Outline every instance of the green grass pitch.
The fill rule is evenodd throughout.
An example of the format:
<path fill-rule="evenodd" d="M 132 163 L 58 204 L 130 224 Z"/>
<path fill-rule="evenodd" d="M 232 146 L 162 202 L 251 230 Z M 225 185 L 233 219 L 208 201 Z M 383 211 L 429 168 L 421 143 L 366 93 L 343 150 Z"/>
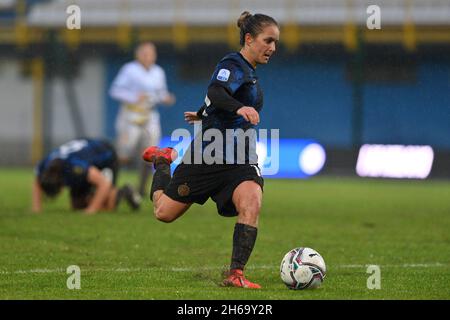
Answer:
<path fill-rule="evenodd" d="M 32 169 L 0 169 L 0 299 L 267 299 L 450 299 L 450 181 L 404 181 L 317 177 L 309 180 L 266 180 L 265 189 L 257 242 L 247 268 L 248 278 L 263 285 L 262 291 L 220 287 L 221 272 L 229 264 L 234 218 L 223 218 L 216 213 L 214 202 L 209 201 L 203 206 L 195 205 L 180 219 L 170 224 L 162 223 L 153 218 L 151 203 L 147 199 L 138 214 L 132 213 L 124 203 L 117 212 L 86 216 L 69 211 L 67 194 L 44 205 L 44 213 L 34 216 L 30 211 L 30 202 Z M 289 291 L 280 280 L 279 267 L 283 255 L 292 248 L 301 246 L 312 247 L 321 253 L 326 262 L 328 270 L 324 283 L 318 290 Z M 69 276 L 65 271 L 72 264 L 81 268 L 81 290 L 68 290 L 66 283 Z M 367 265 L 379 265 L 381 272 L 381 289 L 368 290 L 367 282 L 371 274 L 367 273 Z M 121 173 L 120 182 L 135 181 L 136 177 L 130 173 Z"/>

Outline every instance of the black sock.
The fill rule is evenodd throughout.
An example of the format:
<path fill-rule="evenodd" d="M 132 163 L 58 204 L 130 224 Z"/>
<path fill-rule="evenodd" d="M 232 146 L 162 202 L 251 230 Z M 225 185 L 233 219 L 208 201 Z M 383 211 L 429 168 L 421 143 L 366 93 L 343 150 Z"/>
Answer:
<path fill-rule="evenodd" d="M 170 165 L 165 161 L 157 161 L 154 165 L 155 169 L 156 169 L 153 175 L 153 179 L 150 194 L 150 198 L 153 202 L 153 195 L 155 191 L 160 190 L 164 190 L 169 183 L 171 178 L 170 171 Z"/>
<path fill-rule="evenodd" d="M 246 224 L 236 223 L 235 225 L 233 239 L 233 244 L 232 259 L 230 269 L 239 269 L 243 270 L 251 254 L 256 240 L 257 234 L 257 228 Z"/>

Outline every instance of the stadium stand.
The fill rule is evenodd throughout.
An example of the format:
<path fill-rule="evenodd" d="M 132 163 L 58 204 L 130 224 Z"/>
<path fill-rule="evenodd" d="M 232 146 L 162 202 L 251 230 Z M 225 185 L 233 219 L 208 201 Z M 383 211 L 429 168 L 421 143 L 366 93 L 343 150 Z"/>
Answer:
<path fill-rule="evenodd" d="M 106 6 L 104 1 L 98 0 L 82 0 L 74 1 L 54 0 L 54 1 L 38 3 L 32 9 L 28 17 L 28 21 L 31 25 L 50 26 L 58 26 L 64 23 L 64 15 L 59 14 L 70 4 L 77 4 L 84 11 L 83 22 L 86 26 L 113 26 L 122 22 L 126 22 L 136 25 L 166 25 L 178 21 L 193 25 L 223 25 L 233 21 L 237 13 L 250 8 L 254 8 L 262 12 L 271 12 L 282 23 L 294 22 L 304 25 L 323 25 L 344 24 L 350 21 L 360 24 L 365 24 L 367 16 L 365 8 L 373 4 L 373 1 L 365 0 L 356 1 L 340 0 L 319 0 L 315 1 L 297 0 L 272 1 L 264 0 L 256 2 L 247 0 L 235 1 L 209 0 L 148 0 L 132 0 L 128 1 L 118 0 L 109 0 Z M 450 25 L 450 2 L 443 0 L 417 1 L 391 0 L 382 2 L 383 14 L 383 23 L 389 25 L 396 25 L 401 24 L 408 20 L 421 25 L 437 24 Z"/>

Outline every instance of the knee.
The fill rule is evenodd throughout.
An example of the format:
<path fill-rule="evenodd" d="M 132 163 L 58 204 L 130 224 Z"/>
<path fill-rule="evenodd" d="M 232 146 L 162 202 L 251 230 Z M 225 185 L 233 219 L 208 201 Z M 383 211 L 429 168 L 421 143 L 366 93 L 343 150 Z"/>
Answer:
<path fill-rule="evenodd" d="M 155 205 L 154 212 L 155 218 L 160 221 L 166 223 L 170 223 L 174 221 L 176 219 L 171 215 L 167 214 L 161 206 L 156 207 Z"/>
<path fill-rule="evenodd" d="M 262 201 L 260 195 L 256 194 L 251 194 L 246 197 L 246 199 L 239 204 L 238 207 L 239 214 L 241 214 L 244 216 L 249 216 L 254 217 L 258 216 L 261 208 L 261 203 Z"/>

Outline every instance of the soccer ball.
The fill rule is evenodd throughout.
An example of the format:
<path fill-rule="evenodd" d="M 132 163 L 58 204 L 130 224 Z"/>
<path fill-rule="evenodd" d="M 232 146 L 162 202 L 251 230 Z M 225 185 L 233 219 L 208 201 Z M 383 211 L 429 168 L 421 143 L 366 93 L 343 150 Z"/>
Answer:
<path fill-rule="evenodd" d="M 326 266 L 323 258 L 318 252 L 310 248 L 299 247 L 292 250 L 287 253 L 282 260 L 280 268 L 280 273 L 282 281 L 284 282 L 289 289 L 299 290 L 311 288 L 318 288 L 324 280 L 326 273 Z"/>

